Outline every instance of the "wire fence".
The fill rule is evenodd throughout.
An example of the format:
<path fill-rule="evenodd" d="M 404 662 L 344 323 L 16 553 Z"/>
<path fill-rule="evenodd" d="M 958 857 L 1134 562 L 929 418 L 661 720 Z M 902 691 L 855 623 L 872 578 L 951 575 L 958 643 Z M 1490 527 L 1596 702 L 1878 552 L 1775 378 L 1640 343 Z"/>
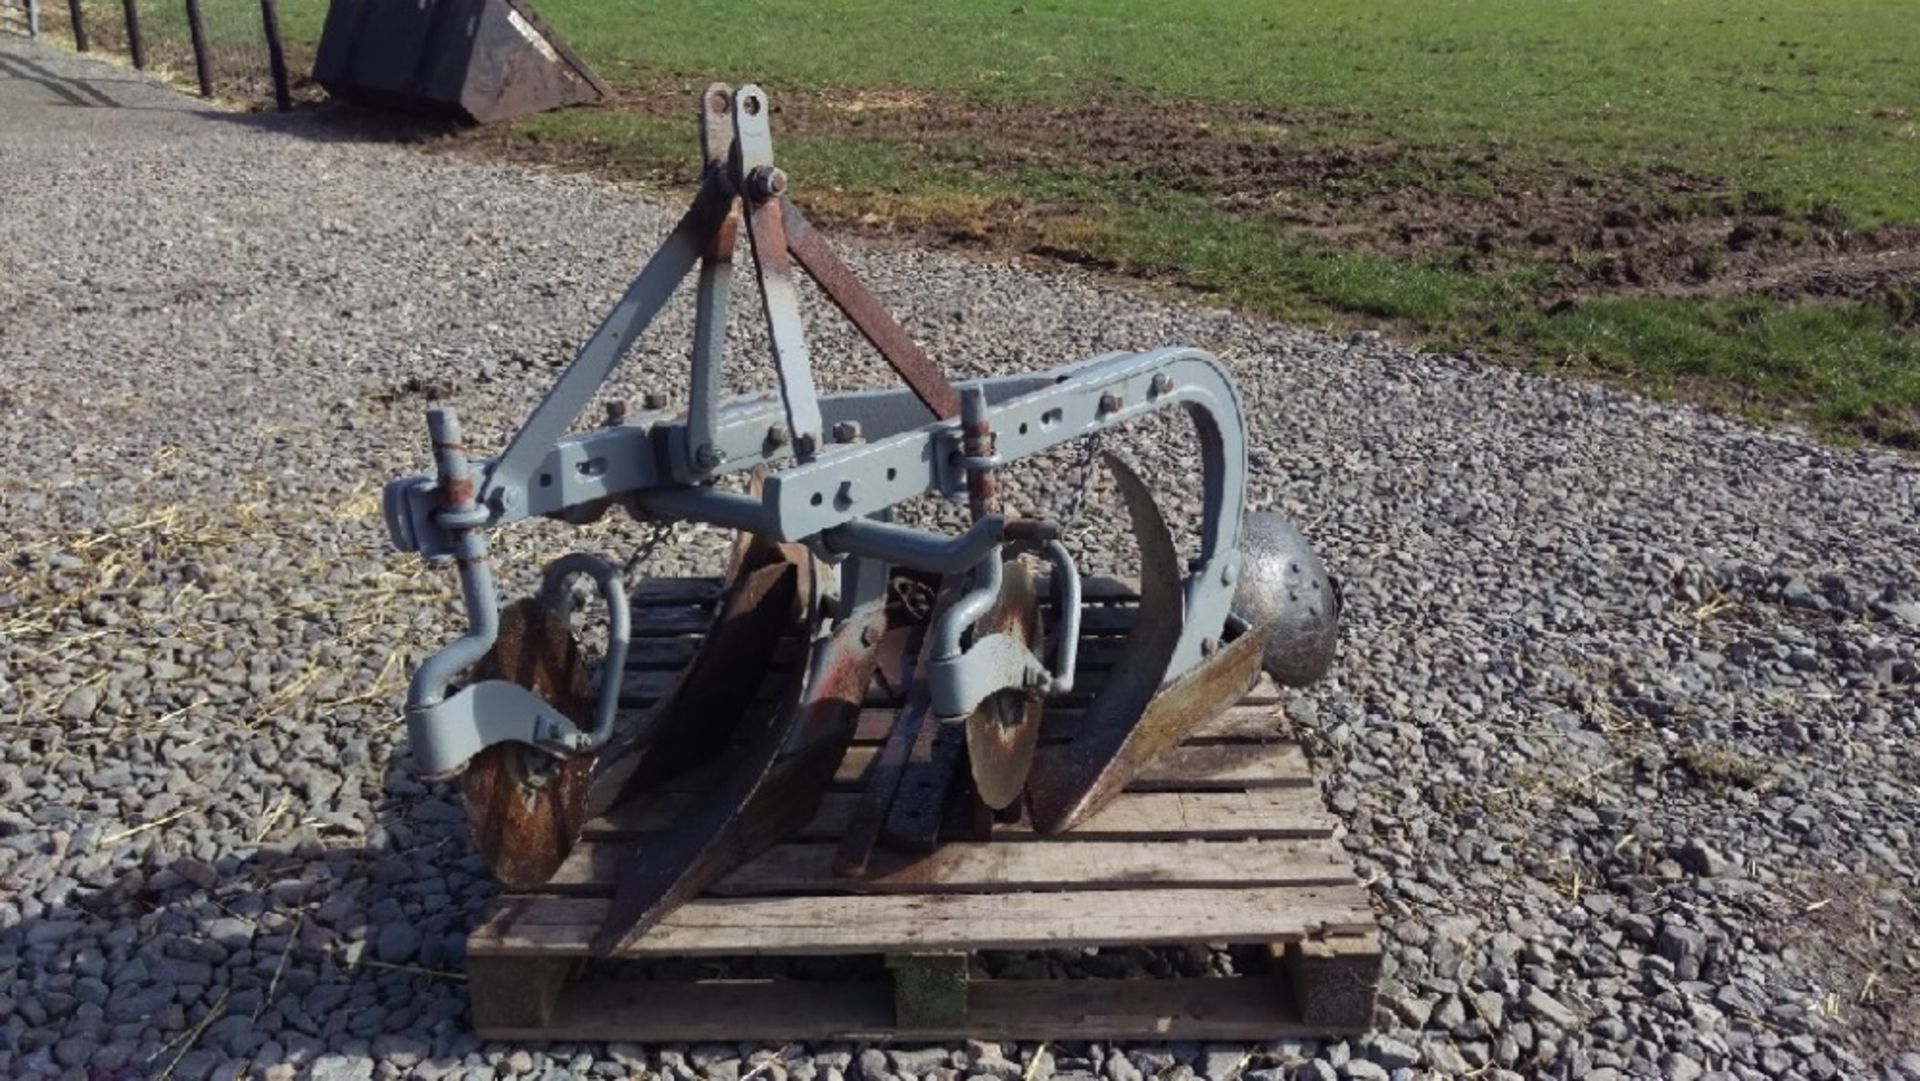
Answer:
<path fill-rule="evenodd" d="M 283 112 L 291 107 L 295 90 L 307 80 L 292 73 L 306 70 L 310 53 L 299 47 L 290 58 L 280 26 L 281 0 L 37 0 L 38 35 L 68 43 L 81 52 L 103 52 L 126 57 L 135 66 L 195 88 L 203 95 L 259 105 L 276 104 Z M 8 6 L 22 9 L 21 27 L 28 0 L 0 0 L 0 30 L 8 26 Z M 291 0 L 303 25 L 316 0 Z"/>

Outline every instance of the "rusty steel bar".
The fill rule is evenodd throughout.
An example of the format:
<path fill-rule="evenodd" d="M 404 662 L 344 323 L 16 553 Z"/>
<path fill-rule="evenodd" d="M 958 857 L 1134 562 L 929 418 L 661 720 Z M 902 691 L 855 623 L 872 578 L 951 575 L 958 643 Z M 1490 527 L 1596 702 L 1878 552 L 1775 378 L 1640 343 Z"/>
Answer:
<path fill-rule="evenodd" d="M 761 286 L 761 296 L 787 412 L 790 435 L 796 456 L 803 461 L 811 460 L 822 449 L 823 423 L 813 385 L 810 364 L 788 252 L 782 227 L 780 202 L 769 200 L 756 204 L 752 197 L 743 202 L 751 249 Z"/>
<path fill-rule="evenodd" d="M 907 678 L 904 700 L 879 754 L 870 768 L 856 810 L 835 855 L 835 873 L 855 877 L 865 872 L 891 813 L 891 809 L 924 727 L 932 723 L 930 696 L 926 681 L 927 654 L 924 645 L 927 621 L 912 625 L 902 652 L 916 655 L 915 663 Z M 937 596 L 928 619 L 940 613 L 957 594 L 945 589 Z"/>
<path fill-rule="evenodd" d="M 849 268 L 789 200 L 782 200 L 788 250 L 794 259 L 868 341 L 876 348 L 938 420 L 954 417 L 960 412 L 960 394 L 939 368 Z"/>
<path fill-rule="evenodd" d="M 971 517 L 976 522 L 1000 511 L 995 472 L 998 462 L 995 456 L 995 440 L 983 387 L 974 382 L 962 396 L 961 411 L 963 427 L 962 454 L 966 473 Z"/>
<path fill-rule="evenodd" d="M 199 93 L 204 98 L 212 97 L 211 71 L 202 9 L 200 0 L 186 0 L 185 5 Z"/>
<path fill-rule="evenodd" d="M 85 24 L 83 5 L 83 0 L 68 0 L 68 4 L 75 43 L 76 51 L 84 53 L 89 51 L 89 44 Z"/>

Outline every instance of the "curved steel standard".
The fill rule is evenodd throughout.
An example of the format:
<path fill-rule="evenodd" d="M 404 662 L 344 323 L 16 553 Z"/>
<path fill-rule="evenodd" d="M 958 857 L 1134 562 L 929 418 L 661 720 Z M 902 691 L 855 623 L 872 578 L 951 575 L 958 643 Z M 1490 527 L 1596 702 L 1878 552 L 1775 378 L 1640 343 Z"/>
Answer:
<path fill-rule="evenodd" d="M 706 645 L 663 706 L 603 764 L 591 809 L 711 760 L 732 759 L 732 771 L 665 846 L 635 857 L 599 946 L 610 951 L 770 837 L 765 808 L 780 807 L 782 828 L 798 826 L 826 772 L 785 766 L 795 754 L 834 754 L 852 730 L 844 693 L 864 680 L 873 641 L 901 629 L 873 615 L 896 569 L 950 579 L 956 596 L 923 631 L 924 713 L 941 739 L 972 726 L 993 760 L 978 772 L 992 802 L 1016 802 L 1023 778 L 1037 827 L 1061 830 L 1090 814 L 1158 751 L 1241 696 L 1268 637 L 1266 627 L 1240 628 L 1229 618 L 1242 561 L 1239 545 L 1246 483 L 1242 404 L 1224 366 L 1202 350 L 1179 348 L 1104 355 L 1039 373 L 951 385 L 805 221 L 773 162 L 764 91 L 714 84 L 701 99 L 705 176 L 690 209 L 497 459 L 470 461 L 451 408 L 429 412 L 437 472 L 390 483 L 383 509 L 395 545 L 458 566 L 471 628 L 417 670 L 406 703 L 413 756 L 428 774 L 457 771 L 484 748 L 510 742 L 556 758 L 591 757 L 614 736 L 619 663 L 608 665 L 590 718 L 578 719 L 512 679 L 482 678 L 456 691 L 454 682 L 494 646 L 499 606 L 487 561 L 487 533 L 530 517 L 585 522 L 616 506 L 651 522 L 702 522 L 750 534 L 759 555 L 737 564 Z M 1080 615 L 1077 571 L 1054 522 L 1007 517 L 995 497 L 995 473 L 1006 463 L 1124 427 L 1150 414 L 1177 408 L 1192 418 L 1204 477 L 1199 549 L 1182 568 L 1148 488 L 1118 458 L 1109 458 L 1146 553 L 1140 617 L 1118 668 L 1064 753 L 1031 746 L 1038 702 L 1072 688 Z M 653 317 L 698 266 L 689 409 L 614 410 L 606 426 L 569 435 L 578 418 Z M 903 377 L 903 389 L 816 394 L 797 300 L 797 263 Z M 718 393 L 734 242 L 744 225 L 769 329 L 778 389 L 722 401 Z M 1009 604 L 1031 604 L 1023 589 L 1003 590 L 1005 559 L 1024 551 L 1046 559 L 1053 571 L 1054 647 L 1048 650 Z M 707 716 L 753 712 L 740 674 L 764 670 L 783 640 L 807 656 L 782 692 L 795 705 L 759 722 L 729 718 L 702 735 Z M 974 522 L 953 536 L 890 522 L 891 508 L 924 494 L 967 500 Z M 623 595 L 611 568 L 576 556 L 552 573 L 591 575 L 616 617 L 609 660 L 625 648 Z M 743 494 L 716 482 L 747 471 L 765 479 Z"/>

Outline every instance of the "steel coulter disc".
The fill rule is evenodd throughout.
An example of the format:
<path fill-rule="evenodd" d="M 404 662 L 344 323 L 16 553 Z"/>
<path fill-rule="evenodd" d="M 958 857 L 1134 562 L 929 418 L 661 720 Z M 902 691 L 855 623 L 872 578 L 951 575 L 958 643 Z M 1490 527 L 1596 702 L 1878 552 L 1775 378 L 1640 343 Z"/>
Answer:
<path fill-rule="evenodd" d="M 546 884 L 570 852 L 581 831 L 591 763 L 590 756 L 561 759 L 529 745 L 509 742 L 492 745 L 471 758 L 461 782 L 467 818 L 474 841 L 497 881 L 505 890 L 530 889 Z M 526 687 L 582 728 L 590 726 L 593 710 L 591 686 L 578 643 L 565 619 L 537 600 L 529 597 L 510 605 L 501 613 L 499 634 L 491 651 L 475 666 L 474 679 L 504 679 Z"/>
<path fill-rule="evenodd" d="M 1020 797 L 1035 757 L 1044 698 L 1041 693 L 1007 688 L 988 697 L 966 720 L 965 730 L 970 771 L 981 800 L 994 810 L 1006 809 Z M 1006 562 L 1000 596 L 994 608 L 975 625 L 975 637 L 1010 632 L 1024 640 L 1030 650 L 1039 651 L 1039 617 L 1038 598 L 1032 576 L 1021 560 Z"/>

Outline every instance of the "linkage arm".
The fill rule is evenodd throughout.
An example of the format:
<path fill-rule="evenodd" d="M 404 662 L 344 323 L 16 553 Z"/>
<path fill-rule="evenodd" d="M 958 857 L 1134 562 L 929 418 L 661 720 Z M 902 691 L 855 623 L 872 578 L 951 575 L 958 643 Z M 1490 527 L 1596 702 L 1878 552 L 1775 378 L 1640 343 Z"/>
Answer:
<path fill-rule="evenodd" d="M 505 452 L 492 465 L 482 486 L 481 501 L 496 516 L 515 508 L 505 505 L 518 497 L 536 468 L 565 434 L 612 371 L 707 249 L 710 237 L 723 225 L 733 198 L 722 177 L 710 172 L 692 206 L 512 440 Z"/>

